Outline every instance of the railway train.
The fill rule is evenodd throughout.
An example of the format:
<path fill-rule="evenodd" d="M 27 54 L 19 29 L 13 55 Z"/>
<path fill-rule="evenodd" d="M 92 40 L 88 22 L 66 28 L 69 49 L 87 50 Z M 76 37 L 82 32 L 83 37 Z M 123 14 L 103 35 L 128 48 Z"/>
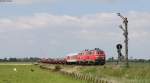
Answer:
<path fill-rule="evenodd" d="M 72 65 L 70 64 L 85 65 L 104 65 L 105 63 L 105 58 L 106 56 L 104 51 L 98 48 L 94 48 L 96 49 L 90 50 L 86 49 L 78 53 L 72 54 L 67 55 L 65 58 L 55 59 L 50 58 L 48 59 L 41 59 L 40 61 L 41 63 L 56 64 L 65 64 Z"/>

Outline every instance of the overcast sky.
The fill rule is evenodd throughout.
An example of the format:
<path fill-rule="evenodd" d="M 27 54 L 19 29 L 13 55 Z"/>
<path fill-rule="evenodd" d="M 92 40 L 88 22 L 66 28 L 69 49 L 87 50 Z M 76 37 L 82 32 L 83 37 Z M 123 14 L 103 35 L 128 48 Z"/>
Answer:
<path fill-rule="evenodd" d="M 100 48 L 104 50 L 107 54 L 107 58 L 112 56 L 117 57 L 116 47 L 115 49 L 116 44 L 120 43 L 124 44 L 124 39 L 122 30 L 117 27 L 122 23 L 122 19 L 115 14 L 119 12 L 124 16 L 128 17 L 129 23 L 129 57 L 138 58 L 143 58 L 150 59 L 149 48 L 150 50 L 150 11 L 149 0 L 12 0 L 12 2 L 0 2 L 0 58 L 9 57 L 31 57 L 29 56 L 38 57 L 63 57 L 68 54 L 78 52 L 85 49 L 89 49 Z"/>

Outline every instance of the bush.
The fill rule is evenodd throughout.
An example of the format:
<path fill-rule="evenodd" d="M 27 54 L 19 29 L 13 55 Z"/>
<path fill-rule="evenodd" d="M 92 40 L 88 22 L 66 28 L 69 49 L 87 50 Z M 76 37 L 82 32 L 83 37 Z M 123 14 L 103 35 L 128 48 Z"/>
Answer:
<path fill-rule="evenodd" d="M 61 67 L 62 66 L 56 65 L 54 70 L 56 71 L 60 71 Z"/>

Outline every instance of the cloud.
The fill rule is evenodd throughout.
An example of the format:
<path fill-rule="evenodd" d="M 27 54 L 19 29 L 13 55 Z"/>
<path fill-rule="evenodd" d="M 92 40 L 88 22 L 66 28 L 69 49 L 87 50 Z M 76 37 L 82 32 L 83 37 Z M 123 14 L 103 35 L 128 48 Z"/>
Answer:
<path fill-rule="evenodd" d="M 112 55 L 111 51 L 115 49 L 109 49 L 114 47 L 116 43 L 124 43 L 123 39 L 124 39 L 122 30 L 117 27 L 122 23 L 122 19 L 115 14 L 113 13 L 99 12 L 101 13 L 78 16 L 64 15 L 56 15 L 49 13 L 36 13 L 30 16 L 21 16 L 9 18 L 7 17 L 0 18 L 0 38 L 1 42 L 0 45 L 4 48 L 0 48 L 0 49 L 5 51 L 4 49 L 8 50 L 9 47 L 10 52 L 11 54 L 11 50 L 14 50 L 14 47 L 21 52 L 25 52 L 26 54 L 25 50 L 27 50 L 32 53 L 32 51 L 37 52 L 36 50 L 44 54 L 48 52 L 51 54 L 52 53 L 57 53 L 57 50 L 61 50 L 60 53 L 64 51 L 70 51 L 72 48 L 75 51 L 86 48 L 102 47 L 108 51 L 108 54 Z M 149 49 L 148 45 L 147 45 L 150 41 L 150 28 L 149 30 L 150 24 L 149 25 L 150 19 L 150 13 L 148 12 L 134 12 L 132 11 L 127 13 L 123 16 L 127 16 L 129 21 L 129 41 L 132 47 L 131 50 L 135 50 L 135 48 L 139 50 L 145 49 L 145 48 Z M 143 48 L 137 48 L 138 45 L 144 45 Z M 136 55 L 136 51 L 135 53 L 131 53 Z M 145 50 L 144 53 L 146 53 Z M 140 55 L 140 53 L 137 54 Z M 60 54 L 55 54 L 58 55 Z"/>
<path fill-rule="evenodd" d="M 34 0 L 14 0 L 13 3 L 18 4 L 29 4 L 33 3 Z"/>
<path fill-rule="evenodd" d="M 56 2 L 61 2 L 61 1 L 69 2 L 69 0 L 13 0 L 13 2 L 14 4 L 20 4 L 23 5 L 24 4 L 24 5 L 27 5 L 27 4 L 35 4 L 35 3 L 56 3 Z M 79 0 L 79 1 L 81 1 L 81 2 L 100 2 L 100 3 L 103 2 L 103 3 L 113 3 L 113 2 L 122 1 L 122 0 Z M 78 1 L 78 0 L 77 0 Z"/>
<path fill-rule="evenodd" d="M 110 3 L 118 1 L 123 1 L 121 0 L 96 0 L 94 1 L 101 2 L 109 2 Z"/>
<path fill-rule="evenodd" d="M 25 4 L 23 5 L 28 4 L 43 3 L 52 3 L 56 1 L 59 1 L 57 0 L 12 0 L 13 4 Z"/>
<path fill-rule="evenodd" d="M 78 16 L 60 15 L 55 15 L 47 13 L 36 13 L 31 16 L 23 16 L 15 18 L 1 18 L 0 21 L 0 25 L 1 29 L 27 29 L 46 28 L 56 28 L 65 30 L 69 31 L 73 34 L 77 34 L 80 36 L 78 37 L 89 38 L 95 38 L 97 34 L 98 35 L 102 35 L 102 37 L 108 37 L 117 36 L 117 35 L 119 31 L 118 26 L 122 21 L 121 19 L 114 14 L 112 13 L 100 13 L 89 15 Z M 149 25 L 150 17 L 150 13 L 146 12 L 147 13 L 134 12 L 130 12 L 125 15 L 128 17 L 129 21 L 129 27 L 131 38 L 136 38 L 146 36 L 144 37 L 149 37 L 149 32 L 148 32 L 150 29 L 149 30 L 150 24 Z M 75 30 L 77 31 L 72 31 Z M 140 33 L 142 34 L 137 34 Z M 106 33 L 108 34 L 105 34 Z"/>
<path fill-rule="evenodd" d="M 73 2 L 69 0 L 12 0 L 11 4 L 12 2 L 12 4 L 23 5 L 29 5 L 36 4 L 47 3 L 51 3 L 49 4 L 53 3 L 64 2 L 68 3 L 66 2 Z M 90 2 L 94 3 L 92 2 L 97 3 L 109 3 L 113 4 L 111 3 L 122 2 L 127 2 L 123 0 L 75 0 L 79 3 L 81 2 L 86 3 L 88 2 L 92 3 Z M 135 0 L 138 1 L 148 1 L 146 0 Z"/>

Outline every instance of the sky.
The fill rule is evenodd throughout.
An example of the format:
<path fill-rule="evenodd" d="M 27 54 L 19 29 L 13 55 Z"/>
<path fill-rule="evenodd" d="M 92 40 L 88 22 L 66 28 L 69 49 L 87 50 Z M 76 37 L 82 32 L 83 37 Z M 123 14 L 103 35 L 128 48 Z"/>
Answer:
<path fill-rule="evenodd" d="M 124 45 L 124 41 L 123 32 L 118 26 L 122 24 L 122 20 L 116 13 L 120 13 L 124 16 L 128 18 L 129 22 L 129 58 L 135 58 L 150 59 L 149 48 L 150 50 L 150 28 L 149 30 L 150 24 L 150 10 L 149 0 L 5 0 L 0 1 L 0 58 L 9 57 L 39 57 L 43 58 L 52 57 L 63 57 L 71 53 L 77 53 L 85 49 L 90 49 L 99 48 L 105 51 L 107 58 L 112 57 L 117 57 L 116 44 L 120 43 Z M 124 50 L 121 51 L 124 52 Z"/>

